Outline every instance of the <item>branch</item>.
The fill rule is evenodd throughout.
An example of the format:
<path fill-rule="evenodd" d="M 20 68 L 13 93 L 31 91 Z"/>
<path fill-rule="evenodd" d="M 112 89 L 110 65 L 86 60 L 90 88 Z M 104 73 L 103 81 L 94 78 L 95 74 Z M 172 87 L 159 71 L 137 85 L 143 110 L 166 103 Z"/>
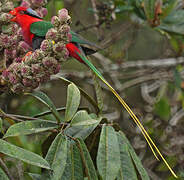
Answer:
<path fill-rule="evenodd" d="M 120 65 L 117 65 L 117 69 L 121 69 L 134 68 L 160 68 L 171 67 L 176 66 L 180 64 L 184 64 L 184 58 L 182 57 L 178 57 L 180 58 L 174 58 L 162 59 L 146 60 L 140 60 L 125 62 L 119 66 Z"/>

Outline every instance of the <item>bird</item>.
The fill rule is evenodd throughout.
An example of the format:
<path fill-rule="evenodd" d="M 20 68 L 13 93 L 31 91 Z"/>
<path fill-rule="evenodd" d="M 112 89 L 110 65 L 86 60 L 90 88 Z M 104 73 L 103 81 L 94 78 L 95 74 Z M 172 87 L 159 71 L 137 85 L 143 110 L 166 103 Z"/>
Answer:
<path fill-rule="evenodd" d="M 156 154 L 156 152 L 157 152 L 168 168 L 173 175 L 173 176 L 177 178 L 177 176 L 165 159 L 151 138 L 139 120 L 128 105 L 127 104 L 116 91 L 108 82 L 103 76 L 99 70 L 91 63 L 87 57 L 87 55 L 89 55 L 95 53 L 96 51 L 90 48 L 87 48 L 83 45 L 87 44 L 93 46 L 94 46 L 93 43 L 89 42 L 90 41 L 85 40 L 72 31 L 69 32 L 72 36 L 72 37 L 70 42 L 66 44 L 66 47 L 69 52 L 69 56 L 73 57 L 74 58 L 80 62 L 83 63 L 89 67 L 103 83 L 105 83 L 109 89 L 116 97 L 129 114 L 132 118 L 141 131 L 150 148 L 157 160 L 159 160 L 159 159 Z M 21 7 L 17 7 L 9 12 L 13 17 L 11 21 L 15 22 L 20 25 L 21 28 L 23 33 L 23 37 L 26 42 L 35 50 L 39 48 L 42 42 L 45 38 L 45 36 L 48 30 L 54 26 L 50 23 L 52 22 L 45 21 L 33 10 L 30 8 L 23 7 L 19 6 Z M 37 32 L 42 32 L 40 33 Z"/>

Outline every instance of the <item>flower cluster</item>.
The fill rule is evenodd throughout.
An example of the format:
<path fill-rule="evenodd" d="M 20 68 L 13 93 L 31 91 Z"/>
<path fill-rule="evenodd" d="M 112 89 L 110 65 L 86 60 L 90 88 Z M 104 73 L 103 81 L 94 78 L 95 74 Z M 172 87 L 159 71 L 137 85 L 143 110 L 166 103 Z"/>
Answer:
<path fill-rule="evenodd" d="M 47 4 L 47 0 L 22 0 L 22 2 L 20 6 L 26 7 L 30 7 L 36 11 L 40 17 L 45 17 L 47 14 L 48 13 L 46 8 L 42 7 L 45 6 Z"/>
<path fill-rule="evenodd" d="M 22 37 L 21 30 L 16 24 L 10 23 L 9 19 L 11 18 L 9 14 L 5 12 L 6 15 L 8 16 L 6 20 L 0 20 L 0 24 L 7 22 L 5 29 L 1 28 L 0 41 L 0 57 L 2 54 L 3 60 L 3 69 L 1 77 L 6 83 L 6 86 L 14 92 L 18 92 L 29 91 L 38 87 L 40 84 L 49 80 L 51 75 L 56 74 L 60 71 L 61 65 L 59 65 L 69 57 L 69 53 L 65 46 L 69 41 L 71 37 L 70 33 L 70 17 L 66 9 L 61 9 L 58 13 L 58 15 L 53 17 L 51 21 L 53 28 L 49 29 L 45 37 L 45 39 L 42 43 L 39 49 L 35 50 L 30 56 L 24 56 L 27 52 L 33 49 L 24 41 Z M 45 5 L 46 1 L 44 0 L 22 0 L 22 6 L 30 6 L 38 11 L 43 11 L 42 5 Z M 7 9 L 7 12 L 11 10 L 13 5 L 10 0 L 0 4 L 0 6 L 10 4 L 11 8 Z M 46 14 L 42 14 L 43 17 Z M 3 12 L 1 15 L 5 13 Z"/>

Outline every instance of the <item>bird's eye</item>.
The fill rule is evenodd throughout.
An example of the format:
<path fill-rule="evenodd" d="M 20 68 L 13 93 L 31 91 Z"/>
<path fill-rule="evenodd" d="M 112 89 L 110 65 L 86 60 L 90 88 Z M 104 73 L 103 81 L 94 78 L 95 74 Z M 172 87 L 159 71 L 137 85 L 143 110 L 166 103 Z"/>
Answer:
<path fill-rule="evenodd" d="M 18 13 L 23 14 L 24 14 L 24 11 L 21 11 Z"/>

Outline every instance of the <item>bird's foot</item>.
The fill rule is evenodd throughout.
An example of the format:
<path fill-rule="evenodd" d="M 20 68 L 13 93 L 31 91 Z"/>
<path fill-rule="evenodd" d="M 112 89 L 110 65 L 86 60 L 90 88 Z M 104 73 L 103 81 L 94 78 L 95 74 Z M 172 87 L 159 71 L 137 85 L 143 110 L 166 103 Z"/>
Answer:
<path fill-rule="evenodd" d="M 22 59 L 22 61 L 25 61 L 27 57 L 31 55 L 32 53 L 32 51 L 27 52 L 26 54 Z"/>

